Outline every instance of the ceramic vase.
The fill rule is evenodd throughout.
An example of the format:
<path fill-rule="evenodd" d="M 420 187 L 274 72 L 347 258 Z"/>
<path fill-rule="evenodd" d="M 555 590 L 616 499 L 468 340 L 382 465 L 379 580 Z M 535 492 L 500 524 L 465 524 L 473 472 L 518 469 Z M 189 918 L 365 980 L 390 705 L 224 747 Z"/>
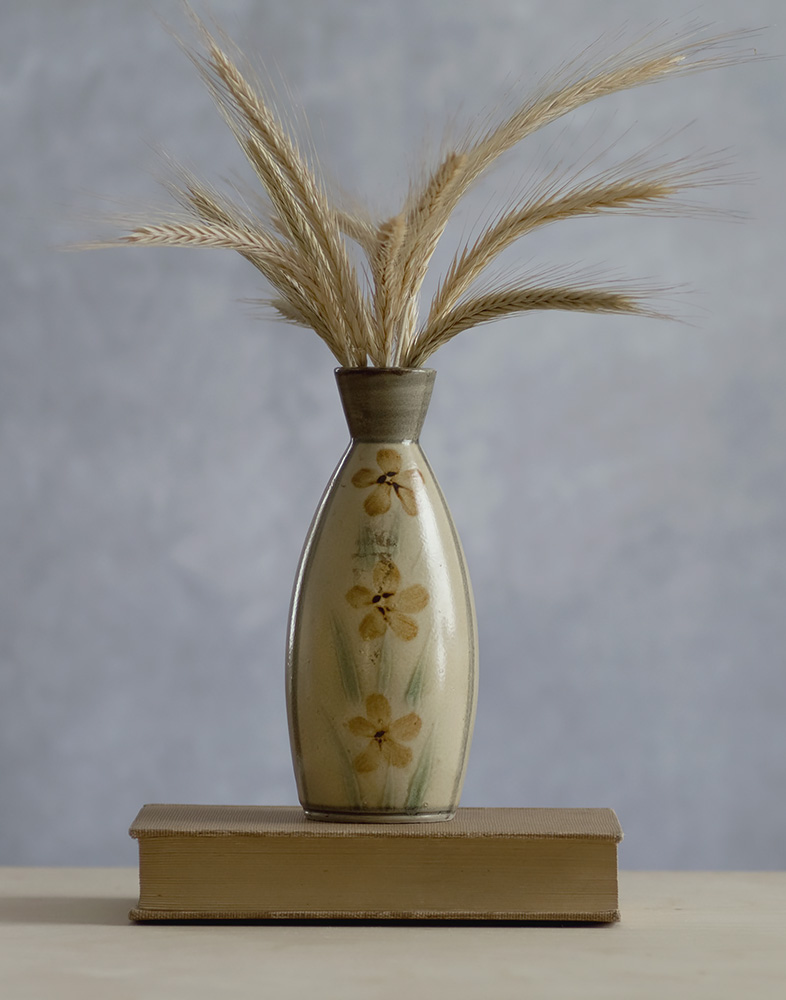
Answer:
<path fill-rule="evenodd" d="M 435 371 L 424 369 L 337 369 L 336 378 L 352 441 L 326 488 L 307 537 L 294 586 L 287 649 L 287 698 L 291 744 L 300 802 L 311 819 L 366 822 L 408 822 L 447 820 L 453 817 L 459 801 L 474 722 L 477 688 L 477 641 L 473 599 L 463 551 L 442 493 L 418 441 L 433 387 Z"/>

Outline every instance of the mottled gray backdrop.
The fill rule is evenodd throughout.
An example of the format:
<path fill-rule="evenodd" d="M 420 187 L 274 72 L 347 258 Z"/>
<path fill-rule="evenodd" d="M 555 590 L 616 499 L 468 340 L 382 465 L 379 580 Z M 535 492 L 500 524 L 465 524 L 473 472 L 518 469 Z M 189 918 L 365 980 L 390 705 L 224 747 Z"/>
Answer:
<path fill-rule="evenodd" d="M 295 803 L 285 718 L 283 656 L 291 582 L 312 511 L 347 440 L 326 348 L 310 333 L 277 324 L 244 301 L 267 293 L 255 270 L 227 251 L 125 250 L 66 255 L 54 247 L 95 232 L 80 216 L 108 210 L 163 201 L 155 180 L 158 144 L 211 179 L 246 173 L 240 153 L 191 67 L 153 14 L 187 28 L 176 0 L 29 0 L 0 6 L 1 238 L 0 497 L 0 864 L 134 864 L 127 826 L 145 801 Z M 476 593 L 483 670 L 477 724 L 464 805 L 613 806 L 626 830 L 624 867 L 781 868 L 786 864 L 786 362 L 784 281 L 786 140 L 783 61 L 771 60 L 664 83 L 607 100 L 525 142 L 469 200 L 436 263 L 524 178 L 564 161 L 620 158 L 672 136 L 669 155 L 733 147 L 732 172 L 749 176 L 704 197 L 746 219 L 613 218 L 563 224 L 530 238 L 510 260 L 599 266 L 680 289 L 670 304 L 690 323 L 538 313 L 464 334 L 436 356 L 437 385 L 423 440 L 463 537 Z M 781 0 L 634 0 L 215 0 L 211 9 L 233 37 L 264 61 L 285 103 L 302 102 L 327 173 L 383 213 L 395 210 L 410 171 L 438 145 L 444 122 L 483 113 L 604 33 L 634 36 L 656 21 L 709 18 L 719 30 L 770 25 L 755 45 L 771 55 L 786 52 Z"/>

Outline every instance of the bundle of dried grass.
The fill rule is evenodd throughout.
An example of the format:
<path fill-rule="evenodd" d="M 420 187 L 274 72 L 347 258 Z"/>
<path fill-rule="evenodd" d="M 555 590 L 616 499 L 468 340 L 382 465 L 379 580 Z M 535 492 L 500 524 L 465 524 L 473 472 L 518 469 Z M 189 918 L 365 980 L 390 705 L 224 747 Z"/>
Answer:
<path fill-rule="evenodd" d="M 491 164 L 532 132 L 600 97 L 671 77 L 736 63 L 750 57 L 738 47 L 747 34 L 711 36 L 699 28 L 669 43 L 645 41 L 596 62 L 581 59 L 542 84 L 538 91 L 499 124 L 468 131 L 427 177 L 412 185 L 400 214 L 380 222 L 340 210 L 329 198 L 315 171 L 265 97 L 261 86 L 239 70 L 240 59 L 226 39 L 217 40 L 198 17 L 192 14 L 202 40 L 202 52 L 187 50 L 266 192 L 269 210 L 258 214 L 213 190 L 183 170 L 169 188 L 186 215 L 173 215 L 148 224 L 132 224 L 128 233 L 105 245 L 218 247 L 234 249 L 259 269 L 276 292 L 270 303 L 285 320 L 316 330 L 342 366 L 420 367 L 433 352 L 463 330 L 518 312 L 553 309 L 657 315 L 648 303 L 648 290 L 616 285 L 597 287 L 580 280 L 552 282 L 535 277 L 513 285 L 479 285 L 501 253 L 534 229 L 558 221 L 604 213 L 674 210 L 682 193 L 718 182 L 717 163 L 679 161 L 653 164 L 640 156 L 589 177 L 584 172 L 561 178 L 552 175 L 500 212 L 475 239 L 460 249 L 438 287 L 426 317 L 420 321 L 419 294 L 435 248 L 461 198 Z M 360 283 L 346 240 L 356 241 L 366 256 L 367 282 Z"/>

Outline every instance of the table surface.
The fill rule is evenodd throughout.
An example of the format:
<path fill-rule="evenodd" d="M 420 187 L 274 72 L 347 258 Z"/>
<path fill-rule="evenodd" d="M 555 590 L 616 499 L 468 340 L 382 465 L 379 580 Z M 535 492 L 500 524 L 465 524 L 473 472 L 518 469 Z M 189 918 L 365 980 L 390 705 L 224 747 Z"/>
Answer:
<path fill-rule="evenodd" d="M 136 903 L 137 877 L 135 869 L 62 869 L 0 868 L 0 995 L 5 1000 L 132 1000 L 169 1000 L 229 997 L 371 1000 L 379 998 L 471 1000 L 625 998 L 782 1000 L 786 995 L 786 873 L 620 873 L 622 922 L 613 925 L 577 926 L 402 924 L 130 924 L 126 912 Z"/>

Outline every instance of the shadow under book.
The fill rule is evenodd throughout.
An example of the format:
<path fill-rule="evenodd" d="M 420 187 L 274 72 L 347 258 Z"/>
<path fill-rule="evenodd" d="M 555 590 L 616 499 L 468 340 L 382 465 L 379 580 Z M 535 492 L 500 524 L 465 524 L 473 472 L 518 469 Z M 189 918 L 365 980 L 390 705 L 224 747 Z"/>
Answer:
<path fill-rule="evenodd" d="M 617 846 L 623 836 L 617 817 L 611 809 L 462 808 L 448 823 L 378 824 L 321 823 L 308 820 L 298 807 L 182 805 L 144 805 L 129 832 L 140 844 L 140 899 L 130 915 L 136 921 L 243 919 L 483 920 L 581 922 L 610 922 L 619 920 Z"/>

